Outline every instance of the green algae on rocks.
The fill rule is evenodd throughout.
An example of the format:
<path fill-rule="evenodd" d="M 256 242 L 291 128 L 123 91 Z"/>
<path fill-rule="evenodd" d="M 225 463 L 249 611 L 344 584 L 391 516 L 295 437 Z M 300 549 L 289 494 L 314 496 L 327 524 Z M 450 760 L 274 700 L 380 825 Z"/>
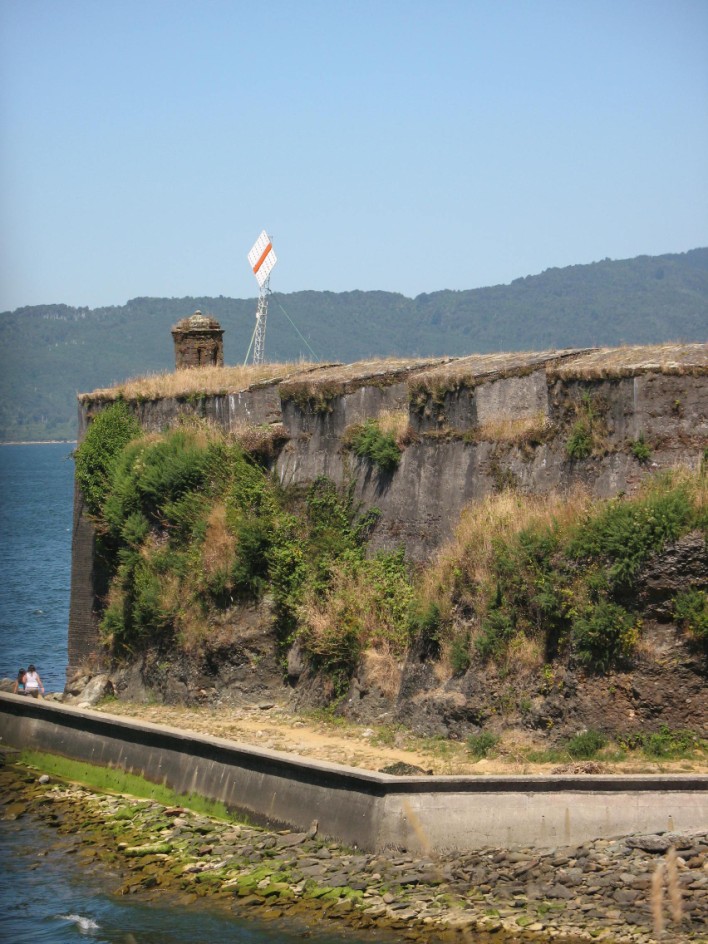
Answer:
<path fill-rule="evenodd" d="M 463 855 L 447 854 L 436 858 L 414 857 L 402 849 L 369 854 L 328 842 L 317 834 L 316 823 L 308 832 L 272 831 L 209 816 L 182 805 L 116 794 L 104 794 L 42 776 L 43 769 L 15 763 L 0 769 L 1 813 L 4 818 L 37 817 L 53 824 L 61 835 L 80 834 L 84 853 L 110 865 L 120 876 L 119 894 L 174 896 L 183 903 L 207 898 L 211 906 L 251 913 L 261 918 L 293 921 L 327 920 L 363 933 L 370 929 L 378 942 L 393 938 L 437 944 L 452 941 L 481 943 L 492 933 L 495 941 L 605 941 L 609 944 L 649 944 L 653 940 L 651 898 L 652 877 L 673 857 L 681 915 L 667 912 L 665 920 L 675 942 L 704 941 L 708 922 L 708 832 L 600 840 L 579 847 L 546 851 L 489 849 Z"/>

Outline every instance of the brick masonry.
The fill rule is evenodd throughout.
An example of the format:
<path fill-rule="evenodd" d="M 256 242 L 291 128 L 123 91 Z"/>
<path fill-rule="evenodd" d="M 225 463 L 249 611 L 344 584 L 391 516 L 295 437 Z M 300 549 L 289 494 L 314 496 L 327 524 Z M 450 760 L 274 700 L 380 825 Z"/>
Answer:
<path fill-rule="evenodd" d="M 223 330 L 218 321 L 203 314 L 197 310 L 193 315 L 178 322 L 171 331 L 174 341 L 176 370 L 209 366 L 223 366 Z"/>

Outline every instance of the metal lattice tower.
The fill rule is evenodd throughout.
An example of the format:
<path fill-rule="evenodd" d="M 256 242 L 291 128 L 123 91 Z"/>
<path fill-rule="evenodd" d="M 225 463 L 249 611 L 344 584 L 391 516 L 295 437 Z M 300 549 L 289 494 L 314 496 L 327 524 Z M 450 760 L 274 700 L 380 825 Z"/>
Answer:
<path fill-rule="evenodd" d="M 277 260 L 270 237 L 264 229 L 248 254 L 248 260 L 259 285 L 260 291 L 256 314 L 256 323 L 251 344 L 253 351 L 253 364 L 263 364 L 265 357 L 265 338 L 268 302 L 268 296 L 270 292 L 270 274 Z"/>
<path fill-rule="evenodd" d="M 267 278 L 262 287 L 258 299 L 256 315 L 256 322 L 253 345 L 253 364 L 260 364 L 264 363 L 266 325 L 268 305 L 268 295 L 270 291 L 269 284 L 269 278 Z"/>

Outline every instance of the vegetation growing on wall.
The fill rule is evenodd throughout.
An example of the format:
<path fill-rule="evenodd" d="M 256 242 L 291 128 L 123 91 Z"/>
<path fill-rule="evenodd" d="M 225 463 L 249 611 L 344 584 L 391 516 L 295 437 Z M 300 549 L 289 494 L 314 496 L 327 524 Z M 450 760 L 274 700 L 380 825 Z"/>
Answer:
<path fill-rule="evenodd" d="M 676 621 L 692 638 L 708 647 L 708 593 L 698 589 L 691 589 L 676 596 L 674 603 L 674 617 Z"/>
<path fill-rule="evenodd" d="M 363 424 L 359 424 L 349 429 L 344 443 L 359 457 L 367 459 L 384 472 L 391 472 L 398 466 L 401 455 L 401 449 L 392 433 L 384 431 L 376 418 L 366 420 Z"/>
<path fill-rule="evenodd" d="M 643 432 L 637 437 L 638 438 L 630 443 L 630 449 L 635 458 L 642 464 L 647 464 L 651 456 L 652 451 L 650 445 L 646 441 Z"/>
<path fill-rule="evenodd" d="M 561 656 L 570 658 L 592 671 L 605 671 L 629 661 L 641 632 L 641 620 L 633 605 L 635 581 L 645 561 L 693 528 L 708 532 L 707 482 L 705 476 L 676 473 L 653 478 L 636 497 L 593 503 L 581 492 L 568 496 L 522 497 L 509 491 L 490 497 L 463 516 L 455 542 L 441 552 L 420 586 L 421 598 L 433 602 L 440 617 L 435 636 L 453 659 L 459 661 L 460 626 L 467 625 L 471 629 L 470 646 L 477 658 L 503 664 L 521 656 L 534 659 L 539 666 Z M 699 591 L 676 598 L 676 615 L 694 638 L 700 639 L 705 618 L 705 593 Z"/>
<path fill-rule="evenodd" d="M 408 386 L 410 407 L 413 412 L 421 416 L 425 415 L 427 411 L 437 415 L 443 410 L 447 397 L 463 388 L 473 392 L 475 385 L 475 378 L 470 374 L 460 373 L 452 368 L 443 368 L 436 371 L 420 375 L 410 380 Z"/>
<path fill-rule="evenodd" d="M 333 695 L 344 691 L 360 659 L 368 652 L 399 663 L 415 639 L 422 658 L 445 661 L 451 674 L 462 674 L 475 662 L 508 666 L 521 659 L 538 668 L 562 657 L 596 673 L 630 662 L 642 628 L 636 601 L 636 580 L 646 560 L 694 528 L 708 533 L 707 479 L 704 473 L 674 473 L 650 478 L 636 496 L 595 503 L 583 492 L 560 496 L 533 497 L 506 490 L 468 508 L 455 538 L 427 568 L 412 575 L 401 551 L 366 553 L 377 512 L 360 513 L 351 488 L 342 490 L 322 477 L 305 490 L 285 491 L 237 440 L 196 421 L 161 434 L 141 435 L 130 413 L 120 401 L 98 415 L 77 452 L 77 476 L 96 524 L 102 553 L 110 580 L 101 627 L 106 646 L 117 656 L 153 643 L 194 653 L 225 641 L 238 604 L 268 597 L 282 651 L 296 641 L 313 666 L 331 678 Z M 708 634 L 705 589 L 698 586 L 674 600 L 675 619 L 690 639 L 703 645 Z"/>
<path fill-rule="evenodd" d="M 605 426 L 602 411 L 596 400 L 589 391 L 584 391 L 579 400 L 575 405 L 576 419 L 571 428 L 566 444 L 566 451 L 569 458 L 574 461 L 579 461 L 589 457 L 601 447 L 605 431 Z"/>
<path fill-rule="evenodd" d="M 187 370 L 155 372 L 142 377 L 136 377 L 114 386 L 97 390 L 79 397 L 82 402 L 104 400 L 148 401 L 172 397 L 188 400 L 246 390 L 255 385 L 276 384 L 292 375 L 313 369 L 316 365 L 303 361 L 291 362 L 221 366 L 204 366 Z"/>
<path fill-rule="evenodd" d="M 465 432 L 465 439 L 472 442 L 483 441 L 491 442 L 495 444 L 506 443 L 523 447 L 532 447 L 551 438 L 555 433 L 552 424 L 544 412 L 540 411 L 534 415 L 500 419 L 489 421 Z"/>
<path fill-rule="evenodd" d="M 107 495 L 110 489 L 115 462 L 126 444 L 141 433 L 141 427 L 124 402 L 119 401 L 99 413 L 91 424 L 81 445 L 75 452 L 76 468 L 76 479 L 84 497 L 90 514 L 97 515 L 101 513 Z"/>
<path fill-rule="evenodd" d="M 263 558 L 270 504 L 262 473 L 252 465 L 238 446 L 227 443 L 220 435 L 206 429 L 188 428 L 174 430 L 164 436 L 144 436 L 127 445 L 117 461 L 100 523 L 112 578 L 102 628 L 108 644 L 119 653 L 150 641 L 173 639 L 186 648 L 193 648 L 208 629 L 211 609 L 257 591 L 264 574 Z"/>
<path fill-rule="evenodd" d="M 332 412 L 334 407 L 334 401 L 344 393 L 343 384 L 331 380 L 318 383 L 311 380 L 299 382 L 292 382 L 282 388 L 280 393 L 283 404 L 289 401 L 294 402 L 302 412 L 309 412 L 317 414 L 327 414 Z"/>
<path fill-rule="evenodd" d="M 310 659 L 342 684 L 362 651 L 378 647 L 401 654 L 408 642 L 408 608 L 412 591 L 402 552 L 365 556 L 365 546 L 377 516 L 375 512 L 360 515 L 349 490 L 340 491 L 327 479 L 317 479 L 306 492 L 286 493 L 239 444 L 207 426 L 192 423 L 159 435 L 128 436 L 128 426 L 122 433 L 124 444 L 97 478 L 101 495 L 91 503 L 111 581 L 101 624 L 105 645 L 118 657 L 151 644 L 174 645 L 192 653 L 217 642 L 231 610 L 242 601 L 257 601 L 270 590 L 277 631 L 283 648 L 297 639 Z M 77 450 L 77 467 L 87 467 L 102 430 L 124 422 L 128 415 L 120 404 L 105 411 L 106 418 Z M 90 494 L 99 488 L 89 475 L 81 479 Z"/>

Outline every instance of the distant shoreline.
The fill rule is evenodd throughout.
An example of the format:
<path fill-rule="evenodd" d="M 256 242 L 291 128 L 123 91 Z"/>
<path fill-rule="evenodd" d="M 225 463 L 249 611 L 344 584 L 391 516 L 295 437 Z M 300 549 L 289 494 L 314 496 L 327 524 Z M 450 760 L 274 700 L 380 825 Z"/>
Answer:
<path fill-rule="evenodd" d="M 34 445 L 61 444 L 75 444 L 78 440 L 67 440 L 62 439 L 58 440 L 27 441 L 4 441 L 0 442 L 0 446 Z"/>

